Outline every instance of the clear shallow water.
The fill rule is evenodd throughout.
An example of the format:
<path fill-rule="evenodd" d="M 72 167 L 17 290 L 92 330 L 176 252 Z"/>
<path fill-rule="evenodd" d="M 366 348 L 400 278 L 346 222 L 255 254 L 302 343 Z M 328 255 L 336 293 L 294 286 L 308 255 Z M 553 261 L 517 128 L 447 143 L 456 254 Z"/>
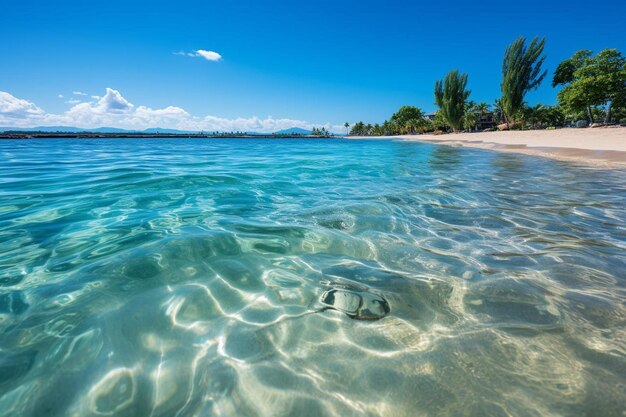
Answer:
<path fill-rule="evenodd" d="M 507 416 L 586 415 L 623 416 L 626 400 L 625 274 L 626 268 L 626 172 L 591 169 L 528 156 L 412 143 L 374 141 L 228 140 L 44 140 L 0 142 L 0 416 L 415 416 L 428 415 Z M 378 322 L 357 321 L 335 311 L 319 311 L 319 296 L 336 283 L 354 285 L 387 298 L 392 312 Z"/>

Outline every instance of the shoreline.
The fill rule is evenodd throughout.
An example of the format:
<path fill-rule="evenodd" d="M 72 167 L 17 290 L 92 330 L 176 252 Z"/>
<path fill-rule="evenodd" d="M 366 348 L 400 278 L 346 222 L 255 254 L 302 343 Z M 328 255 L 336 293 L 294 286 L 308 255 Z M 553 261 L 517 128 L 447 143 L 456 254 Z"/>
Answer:
<path fill-rule="evenodd" d="M 511 152 L 543 157 L 564 161 L 575 162 L 598 167 L 619 168 L 626 168 L 626 127 L 607 127 L 603 128 L 567 128 L 552 130 L 540 130 L 464 133 L 436 135 L 429 134 L 415 135 L 403 135 L 387 137 L 364 137 L 346 136 L 346 139 L 396 139 L 430 143 L 451 146 L 477 148 L 503 152 Z"/>

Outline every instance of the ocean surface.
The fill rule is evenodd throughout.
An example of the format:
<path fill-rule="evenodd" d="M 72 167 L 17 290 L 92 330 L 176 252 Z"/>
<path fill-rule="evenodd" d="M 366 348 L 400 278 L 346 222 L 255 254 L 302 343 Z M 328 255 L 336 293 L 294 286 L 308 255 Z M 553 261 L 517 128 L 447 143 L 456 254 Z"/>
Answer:
<path fill-rule="evenodd" d="M 149 139 L 67 140 L 0 141 L 0 416 L 234 416 L 604 416 L 623 416 L 626 412 L 626 171 L 584 167 L 530 156 L 396 141 L 195 139 Z M 333 290 L 387 301 L 390 311 L 379 320 L 368 320 L 324 302 Z"/>

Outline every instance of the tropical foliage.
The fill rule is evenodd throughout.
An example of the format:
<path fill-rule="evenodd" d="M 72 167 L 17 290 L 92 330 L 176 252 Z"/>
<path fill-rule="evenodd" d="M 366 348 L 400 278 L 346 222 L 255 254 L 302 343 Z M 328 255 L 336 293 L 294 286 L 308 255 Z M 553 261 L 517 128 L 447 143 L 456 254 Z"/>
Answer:
<path fill-rule="evenodd" d="M 328 137 L 333 135 L 325 128 L 324 127 L 320 128 L 313 127 L 311 131 L 311 135 L 313 136 Z"/>
<path fill-rule="evenodd" d="M 506 49 L 502 65 L 501 102 L 501 106 L 505 120 L 508 125 L 514 124 L 523 117 L 524 101 L 526 94 L 530 91 L 537 88 L 547 75 L 547 71 L 542 71 L 542 67 L 546 56 L 542 56 L 545 44 L 545 38 L 540 39 L 536 37 L 531 41 L 529 45 L 526 45 L 526 38 L 522 36 L 518 38 Z"/>
<path fill-rule="evenodd" d="M 594 56 L 592 51 L 581 50 L 559 64 L 553 76 L 552 87 L 563 86 L 558 95 L 559 105 L 528 105 L 525 100 L 527 93 L 539 87 L 547 75 L 547 71 L 543 69 L 545 38 L 534 37 L 528 44 L 525 37 L 518 37 L 505 51 L 502 68 L 501 97 L 491 105 L 467 100 L 471 92 L 467 89 L 468 75 L 453 70 L 442 80 L 436 81 L 434 91 L 436 104 L 440 109 L 433 114 L 426 115 L 419 107 L 403 106 L 383 123 L 374 125 L 358 122 L 352 125 L 349 134 L 359 136 L 385 136 L 403 134 L 417 134 L 429 132 L 471 131 L 495 129 L 496 124 L 504 123 L 497 128 L 541 129 L 580 125 L 582 119 L 588 119 L 590 123 L 603 118 L 606 123 L 614 121 L 626 123 L 626 59 L 617 49 L 605 49 Z M 346 130 L 350 129 L 350 123 L 344 123 Z"/>
<path fill-rule="evenodd" d="M 577 52 L 570 58 L 564 61 L 558 66 L 553 79 L 553 86 L 562 85 L 566 86 L 558 94 L 559 103 L 571 114 L 585 112 L 590 123 L 594 122 L 594 108 L 599 106 L 604 109 L 605 123 L 609 123 L 612 118 L 612 110 L 616 109 L 619 115 L 622 108 L 626 107 L 626 60 L 617 49 L 606 49 L 594 56 L 590 50 L 582 50 Z"/>
<path fill-rule="evenodd" d="M 422 110 L 413 106 L 404 106 L 391 116 L 390 120 L 393 130 L 402 134 L 415 134 L 419 128 L 424 125 L 424 114 Z"/>
<path fill-rule="evenodd" d="M 350 135 L 359 136 L 380 136 L 404 134 L 408 134 L 423 133 L 428 125 L 428 121 L 424 119 L 424 114 L 422 110 L 413 106 L 403 106 L 398 111 L 393 114 L 389 120 L 385 120 L 382 125 L 376 124 L 375 125 L 367 124 L 361 121 L 354 124 L 350 131 Z"/>
<path fill-rule="evenodd" d="M 558 127 L 563 126 L 566 120 L 566 116 L 561 107 L 559 106 L 553 106 L 538 104 L 533 107 L 525 107 L 523 116 L 526 128 L 535 129 L 544 129 L 550 127 Z"/>
<path fill-rule="evenodd" d="M 463 126 L 466 130 L 471 131 L 476 129 L 480 122 L 488 117 L 492 119 L 490 109 L 490 105 L 484 102 L 478 103 L 473 102 L 475 101 L 470 101 L 466 103 L 464 116 L 463 121 Z"/>
<path fill-rule="evenodd" d="M 436 82 L 434 91 L 436 104 L 439 108 L 443 117 L 451 128 L 456 132 L 463 130 L 465 112 L 468 98 L 471 92 L 466 89 L 468 77 L 468 74 L 460 74 L 457 70 L 453 70 L 445 76 L 445 80 L 440 80 Z"/>

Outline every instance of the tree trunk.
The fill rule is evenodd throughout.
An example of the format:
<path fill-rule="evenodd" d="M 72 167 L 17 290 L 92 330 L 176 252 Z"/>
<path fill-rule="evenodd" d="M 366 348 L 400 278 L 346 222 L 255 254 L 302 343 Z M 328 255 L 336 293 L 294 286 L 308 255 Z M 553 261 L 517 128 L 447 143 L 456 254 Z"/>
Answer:
<path fill-rule="evenodd" d="M 613 101 L 609 102 L 606 112 L 605 119 L 604 123 L 606 124 L 610 123 L 611 117 L 611 112 L 612 102 Z"/>
<path fill-rule="evenodd" d="M 594 123 L 594 121 L 591 106 L 588 106 L 587 109 L 588 116 L 590 124 L 590 125 Z"/>

